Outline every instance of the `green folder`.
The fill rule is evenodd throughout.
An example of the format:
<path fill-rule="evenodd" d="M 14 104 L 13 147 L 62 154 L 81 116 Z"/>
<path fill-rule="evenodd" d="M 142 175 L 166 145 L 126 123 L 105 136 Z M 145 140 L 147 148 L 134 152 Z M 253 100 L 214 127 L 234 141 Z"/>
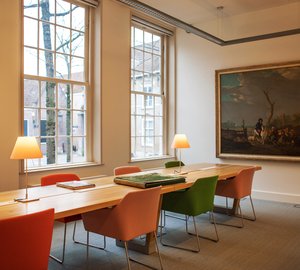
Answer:
<path fill-rule="evenodd" d="M 179 183 L 184 183 L 185 181 L 185 177 L 181 176 L 171 175 L 164 175 L 157 173 L 151 173 L 147 174 L 130 176 L 119 176 L 114 178 L 114 182 L 118 184 L 126 185 L 141 188 L 149 188 L 162 185 L 167 185 Z"/>

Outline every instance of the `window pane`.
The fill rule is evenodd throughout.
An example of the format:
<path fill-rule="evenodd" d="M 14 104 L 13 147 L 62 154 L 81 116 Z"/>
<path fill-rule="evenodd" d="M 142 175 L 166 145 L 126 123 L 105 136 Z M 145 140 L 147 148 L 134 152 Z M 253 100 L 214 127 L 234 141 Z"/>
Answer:
<path fill-rule="evenodd" d="M 53 23 L 55 23 L 55 16 L 52 14 L 55 14 L 55 0 L 51 0 L 45 1 L 46 0 L 41 0 L 39 1 L 40 9 L 40 19 L 45 21 L 49 21 Z"/>
<path fill-rule="evenodd" d="M 74 85 L 73 88 L 73 109 L 81 110 L 85 110 L 86 108 L 86 98 L 85 87 L 83 86 L 78 85 Z"/>
<path fill-rule="evenodd" d="M 62 0 L 57 0 L 56 3 L 56 23 L 60 25 L 62 25 L 66 27 L 70 27 L 70 16 L 71 4 Z M 61 15 L 64 14 L 66 15 Z"/>
<path fill-rule="evenodd" d="M 72 147 L 73 159 L 74 162 L 82 162 L 86 161 L 85 144 L 85 138 L 83 137 L 76 137 L 74 138 L 73 139 L 73 143 Z"/>
<path fill-rule="evenodd" d="M 40 22 L 39 25 L 40 25 L 39 34 L 39 47 L 42 49 L 52 50 L 52 52 L 55 48 L 54 44 L 55 38 L 55 36 L 54 25 L 44 22 Z"/>
<path fill-rule="evenodd" d="M 148 52 L 152 53 L 152 33 L 144 32 L 144 50 Z"/>
<path fill-rule="evenodd" d="M 136 116 L 136 136 L 142 136 L 144 133 L 144 117 L 142 116 Z"/>
<path fill-rule="evenodd" d="M 81 81 L 83 82 L 85 77 L 84 70 L 84 59 L 76 57 L 72 57 L 71 72 L 71 79 L 77 81 Z"/>
<path fill-rule="evenodd" d="M 144 115 L 145 111 L 144 104 L 144 95 L 136 95 L 136 114 L 140 115 Z"/>
<path fill-rule="evenodd" d="M 72 29 L 80 30 L 80 31 L 84 32 L 85 30 L 85 12 L 84 8 L 78 7 L 80 6 L 72 5 Z"/>
<path fill-rule="evenodd" d="M 57 78 L 66 79 L 70 79 L 70 73 L 69 68 L 70 62 L 70 58 L 68 55 L 62 54 L 56 54 L 56 76 Z"/>
<path fill-rule="evenodd" d="M 161 137 L 156 137 L 155 140 L 154 155 L 159 156 L 163 155 L 163 138 Z"/>
<path fill-rule="evenodd" d="M 135 27 L 134 36 L 134 47 L 136 48 L 143 49 L 143 30 L 136 28 Z"/>
<path fill-rule="evenodd" d="M 41 128 L 40 133 L 41 131 L 41 136 L 55 136 L 55 129 L 56 121 L 55 114 L 55 110 L 41 110 Z"/>
<path fill-rule="evenodd" d="M 144 73 L 144 88 L 143 86 L 144 92 L 148 93 L 152 93 L 153 92 L 152 87 L 153 89 L 152 78 L 152 74 L 150 73 Z"/>
<path fill-rule="evenodd" d="M 39 85 L 38 81 L 34 80 L 24 80 L 24 106 L 27 107 L 38 107 L 39 105 Z"/>
<path fill-rule="evenodd" d="M 53 78 L 54 76 L 54 54 L 53 52 L 40 50 L 39 53 L 39 76 L 41 76 Z"/>
<path fill-rule="evenodd" d="M 153 73 L 160 73 L 161 67 L 161 57 L 159 56 L 153 55 Z"/>
<path fill-rule="evenodd" d="M 160 94 L 161 94 L 161 78 L 160 73 L 156 73 L 154 74 L 153 75 L 153 93 Z"/>
<path fill-rule="evenodd" d="M 155 136 L 162 136 L 163 134 L 163 118 L 161 117 L 155 117 Z"/>
<path fill-rule="evenodd" d="M 57 162 L 58 164 L 62 164 L 67 163 L 71 161 L 71 149 L 70 138 L 68 137 L 58 137 L 57 154 Z"/>
<path fill-rule="evenodd" d="M 134 69 L 137 71 L 143 71 L 143 69 L 144 55 L 142 51 L 138 50 L 134 50 Z"/>
<path fill-rule="evenodd" d="M 131 114 L 133 114 L 133 116 L 136 112 L 136 105 L 135 98 L 135 94 L 131 94 Z"/>
<path fill-rule="evenodd" d="M 37 33 L 38 29 L 38 21 L 33 19 L 27 18 L 25 16 L 24 21 L 24 45 L 27 46 L 31 46 L 37 48 L 37 35 L 33 35 L 30 33 Z"/>
<path fill-rule="evenodd" d="M 24 47 L 24 63 L 30 63 L 30 65 L 24 65 L 24 74 L 31 75 L 37 75 L 37 50 L 35 49 L 30 49 L 26 47 Z"/>
<path fill-rule="evenodd" d="M 144 53 L 144 71 L 147 72 L 152 73 L 152 54 L 148 53 Z"/>
<path fill-rule="evenodd" d="M 131 135 L 134 136 L 135 136 L 136 132 L 136 129 L 135 116 L 131 116 Z"/>
<path fill-rule="evenodd" d="M 162 99 L 164 98 L 160 97 L 155 97 L 155 115 L 158 116 L 162 116 L 163 114 L 163 104 Z"/>
<path fill-rule="evenodd" d="M 71 54 L 74 55 L 84 57 L 85 52 L 84 41 L 84 36 L 82 32 L 72 31 L 72 49 Z"/>
<path fill-rule="evenodd" d="M 57 25 L 56 30 L 56 51 L 61 52 L 66 54 L 70 54 L 70 46 L 71 41 L 70 37 L 71 33 L 70 29 L 62 27 L 58 27 Z"/>
<path fill-rule="evenodd" d="M 44 165 L 48 165 L 53 164 L 56 162 L 56 157 L 55 152 L 56 146 L 55 139 L 53 138 L 46 138 L 45 151 L 46 149 L 46 164 L 42 164 Z"/>
<path fill-rule="evenodd" d="M 73 114 L 73 134 L 74 136 L 78 136 L 85 135 L 85 113 L 81 111 L 74 111 Z"/>
<path fill-rule="evenodd" d="M 41 107 L 46 108 L 53 108 L 55 107 L 56 93 L 56 87 L 55 83 L 42 81 L 41 84 Z"/>
<path fill-rule="evenodd" d="M 70 111 L 60 110 L 58 112 L 58 135 L 71 135 L 71 113 Z"/>
<path fill-rule="evenodd" d="M 143 85 L 144 83 L 144 77 L 142 72 L 135 71 L 134 74 L 135 77 L 133 78 L 135 79 L 134 84 L 134 89 L 132 90 L 137 91 L 138 91 L 142 92 L 144 87 Z"/>
<path fill-rule="evenodd" d="M 161 55 L 161 38 L 159 36 L 155 35 L 153 35 L 153 53 L 156 54 Z"/>
<path fill-rule="evenodd" d="M 66 109 L 70 109 L 71 107 L 71 96 L 72 98 L 71 91 L 71 85 L 69 84 L 63 84 L 59 83 L 57 87 L 58 87 L 58 107 L 61 108 Z"/>
<path fill-rule="evenodd" d="M 24 0 L 24 15 L 27 16 L 35 18 L 38 18 L 38 8 L 37 3 L 38 5 L 38 0 Z"/>
<path fill-rule="evenodd" d="M 38 110 L 36 109 L 26 109 L 28 108 L 24 109 L 24 134 L 28 135 L 29 136 L 39 136 L 39 117 Z"/>

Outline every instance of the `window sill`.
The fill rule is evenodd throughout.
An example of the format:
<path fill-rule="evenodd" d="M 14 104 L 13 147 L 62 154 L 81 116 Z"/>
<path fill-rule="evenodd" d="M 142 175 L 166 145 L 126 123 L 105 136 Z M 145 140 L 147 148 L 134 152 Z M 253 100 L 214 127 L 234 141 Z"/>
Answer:
<path fill-rule="evenodd" d="M 28 173 L 42 172 L 44 171 L 61 170 L 73 168 L 88 167 L 99 166 L 103 165 L 102 163 L 92 162 L 87 162 L 83 163 L 69 164 L 58 165 L 43 167 L 34 168 L 28 169 Z"/>
<path fill-rule="evenodd" d="M 163 160 L 169 159 L 173 159 L 176 157 L 174 156 L 169 155 L 166 155 L 157 157 L 142 158 L 132 159 L 128 162 L 133 163 L 144 162 L 148 161 Z"/>

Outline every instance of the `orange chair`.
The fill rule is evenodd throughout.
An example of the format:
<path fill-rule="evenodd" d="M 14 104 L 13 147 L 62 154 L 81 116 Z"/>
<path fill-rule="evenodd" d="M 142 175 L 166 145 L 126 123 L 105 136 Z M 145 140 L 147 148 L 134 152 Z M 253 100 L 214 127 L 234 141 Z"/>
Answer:
<path fill-rule="evenodd" d="M 127 242 L 132 239 L 141 235 L 153 232 L 155 237 L 156 248 L 158 253 L 161 268 L 162 270 L 162 263 L 157 243 L 156 234 L 158 220 L 158 216 L 160 197 L 160 187 L 156 187 L 154 188 L 141 190 L 128 193 L 121 201 L 118 205 L 112 208 L 107 208 L 93 211 L 82 214 L 83 223 L 86 230 L 95 233 L 114 238 L 124 242 L 128 269 L 131 269 L 128 254 L 128 246 Z"/>
<path fill-rule="evenodd" d="M 73 232 L 73 241 L 78 244 L 86 245 L 86 243 L 80 242 L 75 240 L 76 222 L 77 221 L 82 219 L 80 214 L 75 215 L 57 219 L 56 221 L 64 223 L 64 233 L 63 248 L 62 259 L 58 259 L 58 258 L 52 255 L 50 255 L 50 257 L 60 263 L 63 263 L 65 255 L 66 236 L 67 224 L 67 223 L 76 221 L 75 222 Z M 76 180 L 80 180 L 79 176 L 75 174 L 70 173 L 68 174 L 55 174 L 44 176 L 41 179 L 41 186 L 53 185 L 59 182 L 64 182 Z M 100 247 L 92 245 L 91 246 L 102 250 L 105 248 L 106 244 L 106 240 L 104 237 L 104 247 Z M 87 234 L 87 239 L 89 238 L 89 234 Z"/>
<path fill-rule="evenodd" d="M 239 172 L 237 176 L 231 179 L 226 180 L 222 181 L 218 181 L 217 184 L 215 195 L 226 197 L 226 209 L 228 209 L 228 198 L 230 198 L 238 200 L 238 204 L 237 206 L 240 212 L 240 216 L 241 220 L 241 226 L 237 226 L 228 224 L 221 224 L 223 225 L 227 225 L 241 228 L 244 227 L 244 219 L 241 208 L 240 203 L 240 199 L 249 196 L 253 213 L 253 218 L 246 218 L 255 222 L 256 216 L 251 196 L 252 185 L 255 168 L 247 168 L 249 169 L 244 169 Z M 217 223 L 220 224 L 222 223 Z"/>
<path fill-rule="evenodd" d="M 17 269 L 48 270 L 48 260 L 51 246 L 54 218 L 54 209 L 49 209 L 43 211 L 6 219 L 0 220 L 0 237 L 1 241 L 0 250 L 0 259 L 1 269 Z"/>
<path fill-rule="evenodd" d="M 137 166 L 120 166 L 122 167 L 118 167 L 114 169 L 114 173 L 115 177 L 116 175 L 120 175 L 134 173 L 135 173 L 143 171 Z"/>

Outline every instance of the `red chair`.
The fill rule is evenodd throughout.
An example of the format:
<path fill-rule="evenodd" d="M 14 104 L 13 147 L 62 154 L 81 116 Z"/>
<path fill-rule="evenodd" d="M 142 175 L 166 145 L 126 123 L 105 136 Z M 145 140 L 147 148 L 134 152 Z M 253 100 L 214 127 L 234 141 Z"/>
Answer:
<path fill-rule="evenodd" d="M 53 185 L 59 182 L 64 182 L 76 180 L 80 180 L 79 176 L 75 174 L 54 174 L 50 175 L 44 176 L 41 179 L 41 186 L 44 186 Z M 60 263 L 63 263 L 65 254 L 66 237 L 67 223 L 79 220 L 81 220 L 81 215 L 80 214 L 58 219 L 56 221 L 64 223 L 64 233 L 63 248 L 62 259 L 58 259 L 58 258 L 52 255 L 50 255 L 50 257 Z M 73 234 L 73 239 L 75 243 L 74 237 L 76 228 L 76 224 L 75 222 Z"/>
<path fill-rule="evenodd" d="M 93 211 L 82 214 L 83 223 L 86 230 L 95 233 L 117 239 L 124 242 L 128 268 L 131 270 L 128 253 L 128 241 L 141 235 L 153 232 L 155 237 L 156 248 L 158 253 L 161 269 L 163 268 L 157 243 L 156 234 L 158 219 L 160 196 L 160 187 L 131 192 L 126 195 L 117 206 Z"/>
<path fill-rule="evenodd" d="M 142 170 L 137 166 L 120 166 L 122 167 L 118 167 L 114 169 L 114 174 L 115 176 L 120 175 L 134 173 L 141 172 Z"/>
<path fill-rule="evenodd" d="M 54 209 L 49 209 L 43 211 L 6 219 L 0 220 L 0 237 L 1 241 L 0 250 L 0 259 L 1 269 L 19 269 L 42 270 L 48 270 L 48 260 L 51 246 L 54 218 Z"/>
<path fill-rule="evenodd" d="M 228 209 L 228 198 L 230 198 L 238 200 L 238 204 L 237 206 L 240 212 L 240 216 L 241 220 L 241 226 L 237 226 L 228 224 L 221 224 L 223 225 L 227 225 L 241 228 L 245 226 L 243 221 L 245 217 L 243 215 L 240 204 L 240 199 L 244 198 L 249 196 L 253 213 L 253 218 L 246 218 L 255 222 L 256 216 L 251 195 L 253 178 L 255 170 L 255 168 L 247 168 L 249 169 L 244 169 L 239 172 L 237 176 L 231 179 L 218 181 L 217 184 L 215 195 L 226 197 L 226 209 Z M 217 223 L 220 224 L 222 223 Z"/>

